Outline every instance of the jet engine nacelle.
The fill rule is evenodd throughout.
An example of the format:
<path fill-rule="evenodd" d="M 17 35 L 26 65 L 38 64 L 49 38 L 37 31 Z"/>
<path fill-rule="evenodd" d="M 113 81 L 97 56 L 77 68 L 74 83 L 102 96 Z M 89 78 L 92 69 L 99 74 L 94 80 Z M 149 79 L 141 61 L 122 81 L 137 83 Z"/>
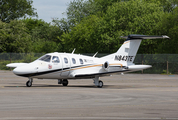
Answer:
<path fill-rule="evenodd" d="M 109 67 L 109 62 L 107 61 L 103 64 L 103 67 L 107 72 Z"/>

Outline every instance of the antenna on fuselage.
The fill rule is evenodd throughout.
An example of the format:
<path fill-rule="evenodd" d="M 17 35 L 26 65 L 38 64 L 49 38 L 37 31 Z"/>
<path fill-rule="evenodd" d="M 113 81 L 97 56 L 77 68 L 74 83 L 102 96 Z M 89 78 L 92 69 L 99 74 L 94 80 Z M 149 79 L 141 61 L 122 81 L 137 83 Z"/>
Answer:
<path fill-rule="evenodd" d="M 92 56 L 95 57 L 96 56 L 98 52 L 97 52 Z"/>
<path fill-rule="evenodd" d="M 74 53 L 76 48 L 74 48 L 74 51 L 73 49 L 72 54 Z"/>

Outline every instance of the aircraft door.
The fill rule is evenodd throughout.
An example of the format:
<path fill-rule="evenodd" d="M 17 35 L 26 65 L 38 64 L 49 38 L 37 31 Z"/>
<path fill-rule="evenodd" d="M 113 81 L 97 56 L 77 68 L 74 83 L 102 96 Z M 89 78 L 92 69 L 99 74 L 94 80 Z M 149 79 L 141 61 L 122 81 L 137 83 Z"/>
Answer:
<path fill-rule="evenodd" d="M 61 75 L 63 77 L 67 77 L 69 75 L 70 71 L 70 66 L 71 68 L 69 57 L 66 55 L 61 55 L 62 63 L 63 69 Z"/>
<path fill-rule="evenodd" d="M 52 66 L 48 65 L 49 70 L 51 66 L 51 69 L 55 70 L 59 70 L 59 72 L 61 68 L 62 71 L 62 60 L 58 55 L 54 55 L 52 58 L 52 65 L 50 65 Z M 62 73 L 60 71 L 60 74 L 59 75 Z"/>

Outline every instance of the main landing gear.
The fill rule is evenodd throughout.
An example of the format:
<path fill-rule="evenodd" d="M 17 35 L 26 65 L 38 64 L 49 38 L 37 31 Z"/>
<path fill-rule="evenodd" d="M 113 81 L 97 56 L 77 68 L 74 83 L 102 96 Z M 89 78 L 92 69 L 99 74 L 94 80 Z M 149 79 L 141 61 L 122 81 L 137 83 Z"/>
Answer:
<path fill-rule="evenodd" d="M 103 83 L 100 79 L 99 81 L 99 76 L 94 76 L 96 77 L 92 80 L 94 80 L 94 84 L 99 88 L 102 88 L 104 84 Z M 67 79 L 58 79 L 58 84 L 62 84 L 63 86 L 67 86 L 69 82 L 68 81 Z M 27 88 L 28 87 L 31 87 L 33 82 L 33 78 L 29 78 L 29 79 L 26 83 Z"/>
<path fill-rule="evenodd" d="M 63 86 L 67 86 L 68 84 L 68 80 L 67 79 L 63 79 L 62 81 L 62 79 L 58 79 L 58 84 L 63 84 Z"/>
<path fill-rule="evenodd" d="M 27 88 L 28 87 L 31 87 L 32 86 L 33 78 L 29 78 L 29 79 L 26 83 Z"/>
<path fill-rule="evenodd" d="M 99 76 L 94 76 L 96 77 L 92 80 L 94 80 L 94 84 L 99 88 L 102 88 L 104 84 L 103 83 L 100 79 L 99 81 Z"/>

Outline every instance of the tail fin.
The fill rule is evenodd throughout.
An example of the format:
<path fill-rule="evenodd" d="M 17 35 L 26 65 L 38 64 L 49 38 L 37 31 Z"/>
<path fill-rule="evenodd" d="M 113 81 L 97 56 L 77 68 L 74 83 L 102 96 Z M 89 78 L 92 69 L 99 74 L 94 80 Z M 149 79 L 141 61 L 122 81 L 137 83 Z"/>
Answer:
<path fill-rule="evenodd" d="M 126 39 L 126 40 L 123 44 L 118 50 L 116 53 L 103 57 L 103 58 L 112 59 L 113 59 L 117 61 L 121 61 L 124 62 L 124 61 L 128 63 L 133 63 L 134 60 L 137 52 L 142 40 L 145 39 L 150 39 L 165 38 L 170 38 L 167 36 L 155 36 L 139 35 L 131 35 L 122 37 L 120 37 Z"/>
<path fill-rule="evenodd" d="M 133 62 L 136 54 L 141 43 L 142 39 L 137 39 L 137 40 L 135 39 L 133 40 L 126 40 L 116 53 L 115 55 L 115 59 L 113 60 L 122 61 L 129 62 Z"/>

